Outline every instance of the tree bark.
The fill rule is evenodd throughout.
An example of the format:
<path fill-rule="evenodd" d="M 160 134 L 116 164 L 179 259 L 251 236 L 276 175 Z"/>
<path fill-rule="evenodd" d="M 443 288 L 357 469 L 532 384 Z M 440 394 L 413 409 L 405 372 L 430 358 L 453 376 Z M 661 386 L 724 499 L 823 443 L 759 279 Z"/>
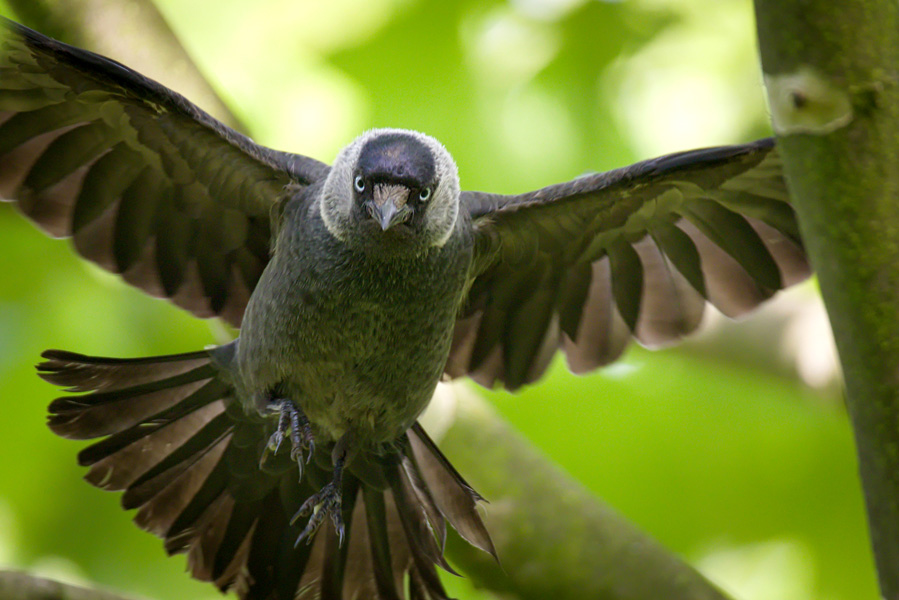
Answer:
<path fill-rule="evenodd" d="M 756 0 L 758 36 L 773 122 L 803 236 L 828 310 L 844 373 L 848 408 L 856 437 L 859 467 L 866 499 L 870 532 L 883 598 L 899 600 L 899 73 L 899 5 L 893 0 L 870 0 L 842 3 L 802 0 Z"/>

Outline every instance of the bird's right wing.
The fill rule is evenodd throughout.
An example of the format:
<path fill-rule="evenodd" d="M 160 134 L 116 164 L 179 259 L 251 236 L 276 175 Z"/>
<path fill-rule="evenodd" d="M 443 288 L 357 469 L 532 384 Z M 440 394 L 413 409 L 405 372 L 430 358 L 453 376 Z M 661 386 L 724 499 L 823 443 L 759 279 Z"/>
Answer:
<path fill-rule="evenodd" d="M 72 237 L 78 253 L 155 296 L 166 297 L 200 317 L 219 316 L 239 327 L 248 298 L 269 258 L 272 210 L 291 188 L 308 185 L 326 175 L 328 166 L 313 159 L 262 147 L 221 123 L 173 91 L 110 59 L 53 40 L 0 16 L 0 199 L 10 200 L 43 230 L 54 237 Z"/>

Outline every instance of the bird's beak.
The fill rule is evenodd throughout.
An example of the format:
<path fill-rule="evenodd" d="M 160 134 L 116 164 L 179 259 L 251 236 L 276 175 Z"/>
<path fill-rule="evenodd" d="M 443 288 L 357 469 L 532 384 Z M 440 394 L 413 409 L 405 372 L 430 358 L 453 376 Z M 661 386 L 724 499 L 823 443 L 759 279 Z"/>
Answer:
<path fill-rule="evenodd" d="M 407 204 L 410 191 L 408 187 L 398 184 L 376 184 L 373 191 L 373 199 L 365 203 L 369 213 L 378 223 L 384 231 L 400 223 L 407 221 L 412 215 L 412 208 Z"/>

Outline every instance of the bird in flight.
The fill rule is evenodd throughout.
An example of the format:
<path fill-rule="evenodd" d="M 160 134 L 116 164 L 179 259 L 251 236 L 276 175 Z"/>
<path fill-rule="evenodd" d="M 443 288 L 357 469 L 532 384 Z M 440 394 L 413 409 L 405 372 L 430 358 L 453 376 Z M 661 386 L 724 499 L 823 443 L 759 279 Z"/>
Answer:
<path fill-rule="evenodd" d="M 698 327 L 707 301 L 729 317 L 746 313 L 780 289 L 808 277 L 809 270 L 773 140 L 677 153 L 512 196 L 462 190 L 455 162 L 441 143 L 422 133 L 399 129 L 368 130 L 342 149 L 331 166 L 309 157 L 265 148 L 217 121 L 180 95 L 113 60 L 58 42 L 4 18 L 0 23 L 0 195 L 51 236 L 71 238 L 77 253 L 152 295 L 168 299 L 199 317 L 218 317 L 241 330 L 232 343 L 191 353 L 131 359 L 92 357 L 54 349 L 45 352 L 39 375 L 69 392 L 49 405 L 49 426 L 61 437 L 98 440 L 78 454 L 90 483 L 118 491 L 139 526 L 163 538 L 168 554 L 186 552 L 192 575 L 247 599 L 339 598 L 446 599 L 436 567 L 453 571 L 442 554 L 448 524 L 473 545 L 495 555 L 494 547 L 476 507 L 480 499 L 417 422 L 440 380 L 468 376 L 484 386 L 514 389 L 539 379 L 559 349 L 573 372 L 584 373 L 618 359 L 631 337 L 651 348 L 673 343 Z"/>

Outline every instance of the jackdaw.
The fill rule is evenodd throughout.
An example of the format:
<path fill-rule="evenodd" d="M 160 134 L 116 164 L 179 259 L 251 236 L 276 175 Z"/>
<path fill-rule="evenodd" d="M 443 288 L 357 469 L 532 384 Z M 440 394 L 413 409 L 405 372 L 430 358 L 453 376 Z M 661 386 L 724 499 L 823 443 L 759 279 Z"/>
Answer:
<path fill-rule="evenodd" d="M 631 337 L 652 348 L 674 342 L 698 327 L 707 300 L 728 316 L 740 315 L 810 273 L 773 140 L 678 153 L 517 195 L 461 191 L 456 165 L 444 146 L 428 135 L 394 128 L 364 132 L 339 153 L 332 167 L 311 158 L 263 147 L 217 121 L 175 92 L 109 59 L 55 41 L 5 19 L 0 29 L 0 194 L 51 236 L 72 238 L 78 253 L 152 295 L 163 297 L 200 317 L 218 317 L 240 329 L 239 340 L 218 347 L 185 354 L 132 359 L 99 358 L 55 350 L 45 352 L 39 375 L 73 393 L 50 404 L 49 426 L 56 434 L 73 439 L 101 438 L 78 454 L 90 482 L 106 490 L 124 490 L 123 503 L 141 527 L 163 538 L 168 553 L 187 552 L 191 574 L 247 599 L 372 598 L 412 598 L 446 598 L 435 567 L 451 570 L 442 555 L 447 522 L 472 545 L 496 554 L 476 506 L 480 499 L 416 422 L 441 379 L 469 376 L 482 385 L 513 390 L 540 377 L 559 348 L 574 372 L 587 372 L 618 358 Z"/>

